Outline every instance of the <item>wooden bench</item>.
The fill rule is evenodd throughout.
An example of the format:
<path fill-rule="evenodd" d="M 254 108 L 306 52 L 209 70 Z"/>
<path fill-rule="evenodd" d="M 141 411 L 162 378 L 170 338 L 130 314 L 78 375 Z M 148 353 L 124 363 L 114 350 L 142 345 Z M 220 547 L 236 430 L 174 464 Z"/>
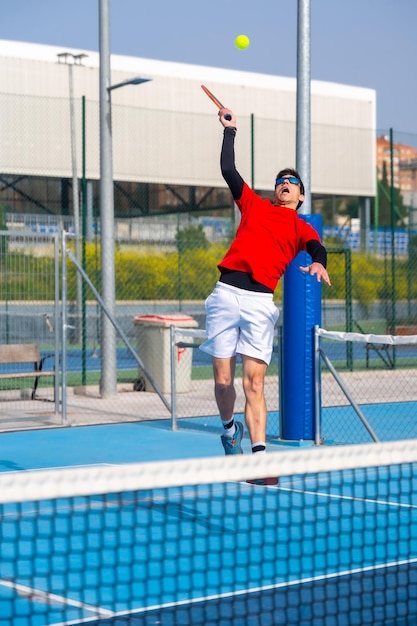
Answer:
<path fill-rule="evenodd" d="M 33 364 L 34 372 L 26 371 L 3 372 L 0 368 L 0 381 L 5 379 L 34 378 L 34 383 L 31 395 L 32 400 L 36 399 L 36 393 L 40 377 L 52 377 L 54 380 L 54 394 L 55 392 L 55 370 L 45 370 L 44 367 L 45 360 L 55 355 L 51 354 L 41 357 L 38 344 L 8 344 L 6 345 L 0 345 L 0 364 L 8 365 L 27 364 Z"/>
<path fill-rule="evenodd" d="M 391 344 L 378 344 L 368 343 L 365 345 L 366 353 L 366 367 L 369 368 L 369 351 L 372 350 L 376 351 L 385 364 L 392 369 L 394 366 L 394 361 L 390 352 L 393 347 Z M 388 325 L 386 335 L 407 336 L 417 335 L 417 325 L 399 325 L 395 327 L 389 326 Z M 396 350 L 407 347 L 405 344 L 395 345 Z"/>

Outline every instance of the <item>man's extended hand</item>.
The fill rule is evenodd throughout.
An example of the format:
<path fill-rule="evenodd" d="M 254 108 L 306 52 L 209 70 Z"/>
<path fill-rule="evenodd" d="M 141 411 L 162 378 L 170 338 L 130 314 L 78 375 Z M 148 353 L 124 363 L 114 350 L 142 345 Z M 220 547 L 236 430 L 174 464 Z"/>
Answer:
<path fill-rule="evenodd" d="M 219 119 L 221 123 L 224 127 L 232 127 L 236 128 L 236 124 L 237 124 L 236 118 L 233 112 L 229 109 L 225 108 L 221 108 L 218 113 Z M 226 115 L 230 116 L 230 119 L 226 119 Z"/>
<path fill-rule="evenodd" d="M 301 266 L 299 268 L 303 273 L 308 273 L 312 276 L 316 276 L 317 281 L 320 282 L 322 280 L 330 286 L 331 284 L 326 268 L 320 263 L 314 262 L 310 265 L 305 267 Z"/>

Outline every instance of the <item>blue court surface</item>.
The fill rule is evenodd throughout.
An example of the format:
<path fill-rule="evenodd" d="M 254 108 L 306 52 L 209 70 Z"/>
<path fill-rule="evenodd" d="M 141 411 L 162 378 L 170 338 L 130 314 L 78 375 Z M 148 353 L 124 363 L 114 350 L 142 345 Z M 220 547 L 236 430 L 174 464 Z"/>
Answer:
<path fill-rule="evenodd" d="M 283 477 L 277 486 L 261 487 L 242 482 L 163 489 L 146 489 L 139 492 L 30 503 L 1 506 L 0 624 L 54 626 L 89 624 L 104 626 L 199 625 L 254 626 L 409 626 L 417 624 L 417 466 L 411 464 L 389 467 Z M 89 465 L 105 465 L 220 456 L 222 451 L 218 434 L 170 430 L 166 421 L 16 432 L 0 434 L 0 471 L 9 472 Z M 280 455 L 281 448 L 272 445 L 269 454 Z M 244 439 L 244 452 L 249 453 L 249 441 Z M 36 577 L 28 570 L 36 567 Z"/>

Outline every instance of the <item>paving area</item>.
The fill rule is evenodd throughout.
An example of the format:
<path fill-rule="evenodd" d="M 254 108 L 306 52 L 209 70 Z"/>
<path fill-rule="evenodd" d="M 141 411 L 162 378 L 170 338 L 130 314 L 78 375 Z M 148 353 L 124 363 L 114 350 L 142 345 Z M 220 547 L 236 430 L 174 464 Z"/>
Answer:
<path fill-rule="evenodd" d="M 16 392 L 0 392 L 0 431 L 69 426 L 76 426 L 140 421 L 171 420 L 171 414 L 158 395 L 154 392 L 134 392 L 132 384 L 119 384 L 117 395 L 101 399 L 99 387 L 89 387 L 74 393 L 74 388 L 67 388 L 66 419 L 61 414 L 55 415 L 53 402 L 35 401 L 22 397 Z M 342 372 L 341 377 L 346 388 L 358 404 L 417 401 L 417 378 L 416 369 L 409 370 L 371 370 L 356 372 Z M 177 394 L 175 401 L 175 419 L 204 416 L 219 416 L 213 394 L 213 380 L 191 381 L 189 390 Z M 332 376 L 327 372 L 322 374 L 322 407 L 341 406 L 348 404 L 346 396 Z M 278 412 L 278 382 L 276 376 L 267 377 L 265 393 L 269 412 Z M 237 398 L 235 411 L 243 413 L 244 403 L 241 380 L 236 379 Z M 171 396 L 167 393 L 166 400 L 171 407 Z"/>
<path fill-rule="evenodd" d="M 172 414 L 155 392 L 147 391 L 138 392 L 133 390 L 133 386 L 127 383 L 119 385 L 117 395 L 101 399 L 99 386 L 86 387 L 82 390 L 67 388 L 66 419 L 59 415 L 54 415 L 54 406 L 52 402 L 44 402 L 22 399 L 17 395 L 0 398 L 0 431 L 33 428 L 41 428 L 63 426 L 75 426 L 137 421 L 172 420 Z M 218 416 L 213 390 L 213 380 L 191 381 L 189 390 L 177 394 L 175 400 L 175 414 L 177 418 L 187 418 L 199 416 Z M 278 411 L 277 377 L 269 377 L 266 386 L 266 393 L 270 400 L 269 405 L 270 410 Z M 244 402 L 241 380 L 237 378 L 236 383 L 237 398 L 236 407 L 238 412 L 243 412 Z M 168 404 L 171 408 L 171 393 L 164 395 Z"/>

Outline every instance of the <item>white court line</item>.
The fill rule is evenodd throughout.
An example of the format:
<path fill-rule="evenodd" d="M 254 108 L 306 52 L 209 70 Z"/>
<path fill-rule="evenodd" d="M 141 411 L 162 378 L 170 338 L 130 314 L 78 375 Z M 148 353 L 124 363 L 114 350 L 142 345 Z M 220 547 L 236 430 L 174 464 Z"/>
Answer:
<path fill-rule="evenodd" d="M 346 576 L 352 575 L 389 568 L 417 563 L 417 558 L 405 560 L 348 570 L 317 576 L 297 579 L 280 583 L 219 594 L 157 605 L 113 613 L 113 617 L 120 617 L 129 615 L 140 614 L 149 611 L 161 610 L 199 603 L 206 602 L 273 590 L 283 589 L 294 586 L 315 582 L 340 578 Z M 69 622 L 62 622 L 53 626 L 74 626 L 78 624 L 91 622 L 96 620 L 96 618 L 90 618 Z"/>
<path fill-rule="evenodd" d="M 312 491 L 300 489 L 290 488 L 279 486 L 280 491 L 284 491 L 298 493 L 320 497 L 326 498 L 341 499 L 349 500 L 357 502 L 363 502 L 380 505 L 398 507 L 402 507 L 412 509 L 417 509 L 417 504 L 403 503 L 395 501 L 373 499 L 371 498 L 365 498 L 354 496 L 350 496 L 342 494 L 336 494 L 321 492 Z"/>
<path fill-rule="evenodd" d="M 254 487 L 258 487 L 273 489 L 282 492 L 297 493 L 314 496 L 325 498 L 342 499 L 386 506 L 400 507 L 412 509 L 417 509 L 417 504 L 403 503 L 397 501 L 373 499 L 374 498 L 366 498 L 341 494 L 335 494 L 326 492 L 314 491 L 303 489 L 299 489 L 292 487 L 284 487 L 281 482 L 276 485 L 257 485 Z M 241 482 L 242 486 L 247 483 Z"/>
<path fill-rule="evenodd" d="M 20 597 L 25 598 L 31 601 L 43 602 L 49 604 L 61 604 L 84 609 L 96 613 L 95 619 L 97 619 L 97 614 L 103 616 L 108 617 L 113 615 L 112 611 L 98 607 L 96 607 L 74 600 L 69 599 L 58 595 L 22 585 L 6 579 L 0 579 L 0 586 L 10 588 L 17 592 Z"/>

